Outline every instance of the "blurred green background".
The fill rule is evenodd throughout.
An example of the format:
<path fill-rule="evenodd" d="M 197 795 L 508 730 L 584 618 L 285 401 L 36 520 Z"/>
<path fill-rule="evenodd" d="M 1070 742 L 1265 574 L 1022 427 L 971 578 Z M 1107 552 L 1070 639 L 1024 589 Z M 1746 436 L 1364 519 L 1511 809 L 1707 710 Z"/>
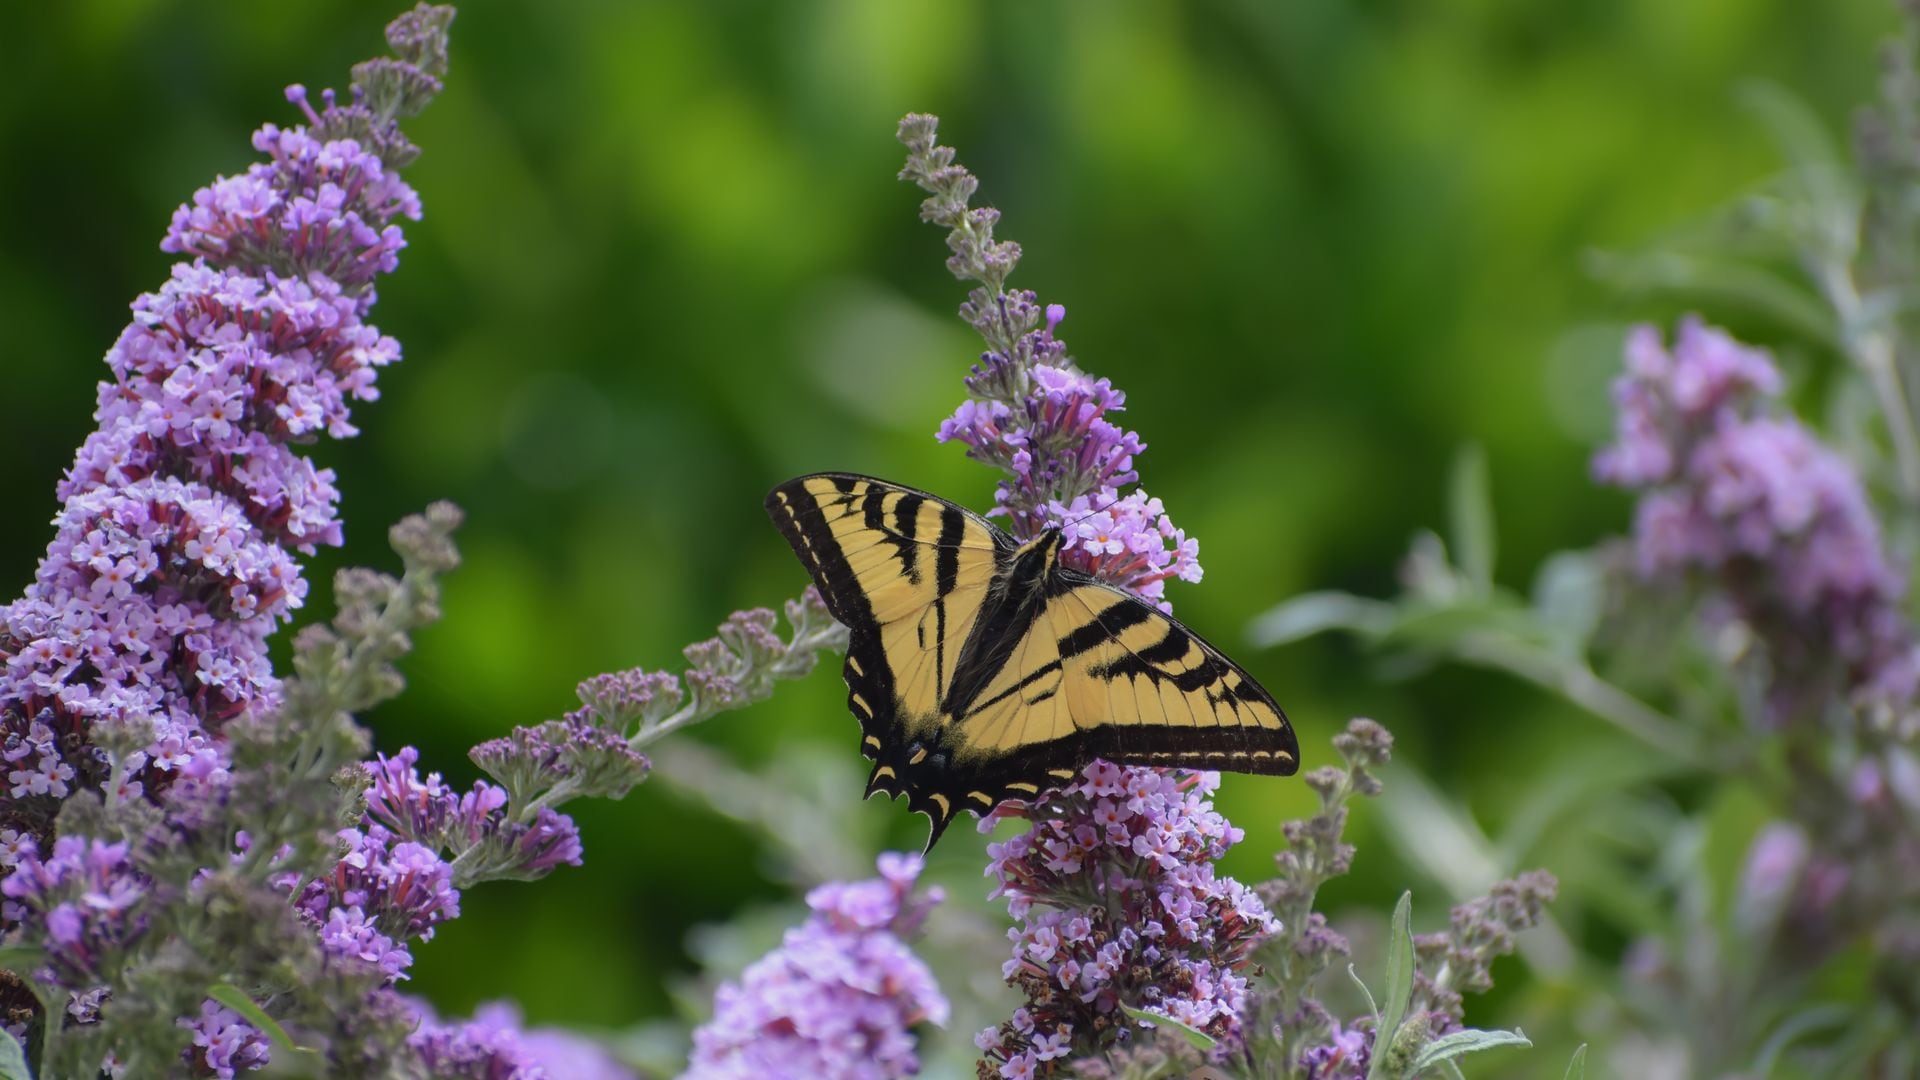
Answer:
<path fill-rule="evenodd" d="M 1887 0 L 1562 0 L 1138 2 L 476 3 L 462 5 L 447 93 L 408 128 L 425 153 L 408 175 L 427 207 L 374 316 L 407 352 L 358 416 L 363 437 L 312 451 L 339 471 L 349 543 L 314 564 L 317 612 L 334 566 L 390 562 L 384 527 L 435 498 L 454 499 L 471 515 L 442 623 L 421 637 L 407 694 L 369 718 L 385 750 L 407 743 L 463 784 L 467 745 L 567 709 L 575 681 L 608 668 L 667 665 L 729 611 L 794 595 L 803 574 L 759 508 L 773 482 L 823 467 L 872 472 L 986 507 L 994 476 L 931 438 L 975 353 L 938 231 L 916 221 L 918 193 L 897 181 L 896 119 L 931 110 L 1027 254 L 1014 281 L 1069 309 L 1062 333 L 1082 365 L 1128 391 L 1145 484 L 1201 543 L 1207 582 L 1170 590 L 1181 615 L 1241 658 L 1289 708 L 1313 766 L 1349 715 L 1374 715 L 1398 734 L 1403 759 L 1497 833 L 1539 780 L 1622 744 L 1589 717 L 1500 677 L 1450 669 L 1389 683 L 1339 638 L 1255 652 L 1244 628 L 1274 602 L 1312 588 L 1386 594 L 1411 532 L 1442 521 L 1448 458 L 1469 440 L 1490 452 L 1506 584 L 1523 589 L 1544 554 L 1622 530 L 1628 503 L 1586 482 L 1619 322 L 1655 313 L 1621 302 L 1582 270 L 1588 251 L 1639 246 L 1766 176 L 1778 158 L 1733 88 L 1751 78 L 1790 86 L 1836 127 L 1873 91 L 1872 43 L 1894 25 Z M 87 431 L 101 354 L 170 262 L 156 247 L 173 207 L 216 174 L 243 170 L 258 123 L 294 121 L 283 84 L 344 85 L 349 64 L 377 53 L 394 2 L 82 1 L 0 5 L 0 440 L 0 593 L 15 594 L 46 544 L 56 478 Z M 692 970 L 688 930 L 791 895 L 764 838 L 657 781 L 617 804 L 576 804 L 588 861 L 536 885 L 481 887 L 420 957 L 411 987 L 452 1012 L 510 994 L 537 1020 L 616 1029 L 669 1011 L 669 981 Z M 857 739 L 835 673 L 827 671 L 689 734 L 752 771 L 815 748 L 854 769 Z M 1627 940 L 1579 891 L 1575 873 L 1558 924 L 1584 957 L 1550 981 L 1506 960 L 1494 1000 L 1469 1004 L 1470 1021 L 1553 1028 L 1567 978 L 1613 965 Z M 1428 926 L 1451 900 L 1362 809 L 1356 872 L 1329 891 L 1331 909 L 1381 912 L 1407 884 Z M 1248 835 L 1227 866 L 1241 878 L 1267 877 L 1279 820 L 1310 805 L 1298 783 L 1229 777 L 1220 803 Z M 960 908 L 987 916 L 981 838 L 956 828 L 934 857 Z M 917 849 L 925 823 L 847 784 L 842 815 Z M 1533 1063 L 1556 1076 L 1567 1058 L 1557 1043 Z M 1544 840 L 1527 861 L 1567 873 Z"/>

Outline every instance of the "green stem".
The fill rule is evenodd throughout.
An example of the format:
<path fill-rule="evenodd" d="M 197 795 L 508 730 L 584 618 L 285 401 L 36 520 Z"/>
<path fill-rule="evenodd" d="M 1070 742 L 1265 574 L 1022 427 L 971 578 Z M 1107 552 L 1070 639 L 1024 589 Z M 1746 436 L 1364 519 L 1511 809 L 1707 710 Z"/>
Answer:
<path fill-rule="evenodd" d="M 1867 374 L 1890 434 L 1895 453 L 1901 495 L 1908 505 L 1920 503 L 1920 444 L 1898 366 L 1894 341 L 1884 328 L 1884 321 L 1870 319 L 1850 266 L 1836 259 L 1827 261 L 1816 275 L 1838 318 L 1842 343 L 1852 360 Z"/>

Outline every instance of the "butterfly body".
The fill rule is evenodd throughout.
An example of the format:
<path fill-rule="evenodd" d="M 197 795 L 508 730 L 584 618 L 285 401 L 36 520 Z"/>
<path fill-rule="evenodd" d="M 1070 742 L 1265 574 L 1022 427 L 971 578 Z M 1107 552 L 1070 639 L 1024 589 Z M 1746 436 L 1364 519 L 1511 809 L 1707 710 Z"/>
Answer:
<path fill-rule="evenodd" d="M 981 816 L 1006 799 L 1027 800 L 1074 777 L 1089 760 L 1290 775 L 1297 769 L 1297 743 L 1282 711 L 1250 676 L 1187 628 L 1138 597 L 1062 564 L 1063 535 L 1051 529 L 1021 543 L 983 518 L 936 496 L 863 476 L 829 473 L 801 477 L 773 489 L 766 509 L 810 572 L 829 609 L 851 631 L 844 673 L 850 709 L 863 725 L 863 753 L 876 762 L 866 791 L 903 795 L 933 822 L 929 848 L 961 808 Z"/>

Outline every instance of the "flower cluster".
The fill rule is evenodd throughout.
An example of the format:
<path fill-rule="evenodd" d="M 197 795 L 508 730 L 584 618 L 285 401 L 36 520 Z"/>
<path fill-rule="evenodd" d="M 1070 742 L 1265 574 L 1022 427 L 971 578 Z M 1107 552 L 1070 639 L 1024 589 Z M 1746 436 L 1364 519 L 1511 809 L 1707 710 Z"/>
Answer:
<path fill-rule="evenodd" d="M 1002 974 L 1025 993 L 1028 1003 L 997 1029 L 983 1031 L 976 1042 L 1007 1078 L 1049 1075 L 1071 1057 L 1098 1053 L 1131 1040 L 1139 1027 L 1120 1012 L 1121 1005 L 1153 1011 L 1225 1040 L 1237 1037 L 1250 952 L 1276 926 L 1266 907 L 1248 887 L 1215 874 L 1212 864 L 1243 836 L 1211 807 L 1219 775 L 1130 768 L 1095 761 L 1072 785 L 1043 794 L 1030 806 L 1007 803 L 981 824 L 983 831 L 1014 815 L 1032 819 L 1029 831 L 988 847 L 996 896 L 1005 895 L 1017 924 L 1008 934 L 1015 946 Z"/>
<path fill-rule="evenodd" d="M 1764 637 L 1775 672 L 1772 705 L 1777 722 L 1815 707 L 1830 685 L 1863 698 L 1905 702 L 1920 688 L 1920 653 L 1901 607 L 1905 581 L 1886 557 L 1866 494 L 1849 463 L 1790 415 L 1770 415 L 1767 406 L 1780 392 L 1780 379 L 1768 357 L 1693 319 L 1683 321 L 1670 351 L 1652 327 L 1638 327 L 1627 342 L 1625 374 L 1616 382 L 1617 440 L 1594 460 L 1599 479 L 1642 492 L 1633 538 L 1640 572 L 1649 577 L 1695 572 L 1719 583 L 1741 617 Z"/>
<path fill-rule="evenodd" d="M 233 1010 L 213 1001 L 203 1003 L 199 1016 L 180 1020 L 179 1025 L 192 1033 L 192 1044 L 186 1055 L 188 1065 L 203 1075 L 232 1080 L 238 1073 L 262 1068 L 270 1062 L 270 1046 L 265 1036 L 246 1022 Z"/>
<path fill-rule="evenodd" d="M 89 988 L 97 980 L 99 959 L 105 951 L 121 948 L 147 928 L 139 907 L 148 887 L 128 860 L 128 844 L 63 836 L 53 843 L 50 855 L 42 859 L 33 840 L 14 835 L 0 837 L 6 846 L 0 865 L 11 872 L 0 883 L 8 922 L 24 927 L 34 940 L 44 942 L 48 962 L 57 981 L 72 988 Z"/>
<path fill-rule="evenodd" d="M 522 1030 L 519 1011 L 509 1003 L 481 1005 L 471 1020 L 442 1022 L 423 1003 L 411 1002 L 416 1027 L 406 1043 L 428 1075 L 440 1080 L 632 1080 L 634 1074 L 614 1060 L 606 1051 L 586 1040 L 554 1029 Z"/>
<path fill-rule="evenodd" d="M 1372 1036 L 1370 1020 L 1346 1027 L 1317 997 L 1314 987 L 1322 974 L 1352 952 L 1347 939 L 1331 927 L 1323 914 L 1313 910 L 1318 891 L 1328 880 L 1349 873 L 1355 849 L 1342 839 L 1352 798 L 1378 796 L 1382 785 L 1373 772 L 1389 762 L 1394 739 L 1386 729 L 1370 719 L 1355 719 L 1332 741 L 1343 764 L 1322 766 L 1303 778 L 1322 802 L 1319 811 L 1307 818 L 1285 822 L 1282 829 L 1288 847 L 1275 856 L 1277 876 L 1255 887 L 1279 919 L 1279 931 L 1255 954 L 1269 976 L 1251 1002 L 1246 1017 L 1255 1037 L 1281 1040 L 1280 1057 L 1290 1057 L 1310 1080 L 1366 1075 Z"/>
<path fill-rule="evenodd" d="M 1113 582 L 1162 604 L 1166 579 L 1199 580 L 1198 543 L 1172 524 L 1160 502 L 1137 490 L 1123 496 L 1120 491 L 1138 480 L 1133 461 L 1147 447 L 1137 434 L 1114 423 L 1107 415 L 1124 410 L 1125 393 L 1078 370 L 1055 331 L 1066 315 L 1062 304 L 1040 305 L 1032 291 L 1004 289 L 1004 281 L 1019 259 L 1018 244 L 993 239 L 998 211 L 968 206 L 978 182 L 936 138 L 937 118 L 915 114 L 902 120 L 898 136 L 910 153 L 901 175 L 930 193 L 922 205 L 922 219 L 949 229 L 950 269 L 961 279 L 979 281 L 960 313 L 982 336 L 989 347 L 965 381 L 970 397 L 938 428 L 937 439 L 966 445 L 969 456 L 1010 474 L 997 488 L 994 515 L 1007 516 L 1013 533 L 1023 540 L 1052 527 L 1065 533 L 1060 555 L 1066 564 Z"/>
<path fill-rule="evenodd" d="M 383 755 L 367 766 L 371 783 L 366 793 L 368 834 L 406 838 L 433 851 L 449 853 L 458 872 L 455 885 L 502 878 L 533 880 L 562 865 L 580 865 L 582 852 L 577 828 L 569 816 L 511 793 L 513 789 L 478 780 L 464 794 L 449 788 L 436 772 L 421 777 L 415 767 L 418 753 L 408 746 L 391 759 Z M 607 786 L 622 795 L 646 773 L 646 758 L 597 729 L 582 729 L 577 742 L 547 742 L 542 736 L 551 723 L 534 728 L 518 728 L 514 737 L 485 743 L 473 753 L 483 766 L 492 764 L 505 775 L 521 778 L 544 773 L 556 781 L 571 779 L 578 762 L 611 758 L 628 767 L 621 781 Z M 597 772 L 612 772 L 611 766 L 598 766 Z M 561 737 L 570 729 L 560 723 Z"/>
<path fill-rule="evenodd" d="M 1459 1028 L 1464 1019 L 1463 993 L 1482 993 L 1493 987 L 1490 971 L 1493 960 L 1515 951 L 1518 933 L 1536 926 L 1558 891 L 1558 881 L 1545 870 L 1533 870 L 1495 884 L 1488 894 L 1452 908 L 1448 931 L 1414 936 L 1416 966 L 1411 1010 L 1427 1015 L 1427 1029 L 1434 1037 Z"/>
<path fill-rule="evenodd" d="M 413 958 L 403 944 L 408 939 L 430 940 L 437 925 L 459 915 L 459 894 L 453 885 L 451 867 L 434 848 L 399 838 L 376 823 L 363 829 L 342 829 L 338 837 L 345 850 L 330 875 L 305 883 L 294 906 L 319 929 L 322 947 L 330 956 L 371 965 L 387 980 L 402 979 Z"/>
<path fill-rule="evenodd" d="M 714 1018 L 696 1031 L 687 1080 L 799 1076 L 870 1080 L 909 1076 L 919 1071 L 912 1029 L 918 1022 L 946 1023 L 949 1007 L 925 965 L 912 954 L 905 943 L 941 896 L 937 888 L 917 897 L 912 889 L 922 867 L 919 858 L 888 853 L 878 858 L 879 879 L 819 886 L 806 896 L 812 917 L 786 934 L 782 946 L 748 967 L 738 984 L 728 983 L 716 993 Z"/>
<path fill-rule="evenodd" d="M 269 123 L 254 136 L 254 147 L 273 159 L 196 191 L 191 203 L 177 209 L 161 249 L 217 262 L 283 266 L 290 277 L 318 274 L 344 288 L 359 291 L 381 273 L 393 271 L 405 242 L 400 228 L 387 223 L 397 217 L 420 218 L 418 196 L 394 173 L 388 172 L 378 154 L 351 139 L 323 142 L 302 129 L 283 130 Z M 305 106 L 304 89 L 290 89 L 289 99 Z"/>

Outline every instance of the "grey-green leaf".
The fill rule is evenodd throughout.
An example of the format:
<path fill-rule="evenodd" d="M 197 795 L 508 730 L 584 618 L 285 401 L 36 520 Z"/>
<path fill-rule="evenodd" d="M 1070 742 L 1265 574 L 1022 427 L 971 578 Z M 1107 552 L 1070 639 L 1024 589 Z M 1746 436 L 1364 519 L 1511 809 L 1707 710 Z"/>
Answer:
<path fill-rule="evenodd" d="M 1676 296 L 1686 302 L 1733 306 L 1757 314 L 1811 342 L 1838 348 L 1842 338 L 1825 304 L 1807 290 L 1779 276 L 1744 263 L 1669 252 L 1644 255 L 1594 253 L 1586 258 L 1589 274 L 1630 295 Z"/>
<path fill-rule="evenodd" d="M 1422 1048 L 1414 1063 L 1414 1073 L 1466 1055 L 1502 1046 L 1531 1047 L 1531 1043 L 1521 1031 L 1485 1030 L 1467 1028 L 1452 1032 L 1429 1043 Z"/>
<path fill-rule="evenodd" d="M 1457 453 L 1452 466 L 1449 497 L 1451 522 L 1451 544 L 1459 567 L 1476 590 L 1483 595 L 1491 590 L 1496 552 L 1496 536 L 1493 514 L 1488 464 L 1484 449 L 1477 444 L 1468 444 Z"/>
<path fill-rule="evenodd" d="M 1572 1057 L 1565 1075 L 1565 1080 L 1584 1080 L 1586 1059 L 1588 1044 L 1583 1043 L 1577 1048 Z"/>
<path fill-rule="evenodd" d="M 1211 1050 L 1216 1044 L 1217 1040 L 1203 1032 L 1169 1016 L 1123 1004 L 1121 1008 L 1131 1018 L 1153 1025 L 1173 1029 L 1182 1034 L 1190 1045 L 1201 1051 Z"/>
<path fill-rule="evenodd" d="M 285 1052 L 292 1053 L 300 1050 L 282 1026 L 244 991 L 230 983 L 219 983 L 208 989 L 208 997 L 233 1010 L 250 1024 L 264 1033 Z"/>
<path fill-rule="evenodd" d="M 1352 964 L 1348 964 L 1347 968 L 1350 978 L 1359 989 L 1368 1002 L 1370 1013 L 1376 1021 L 1376 1030 L 1378 1030 L 1377 1023 L 1380 1016 L 1380 1011 L 1371 991 Z"/>
<path fill-rule="evenodd" d="M 1541 567 L 1533 586 L 1533 610 L 1540 624 L 1554 635 L 1556 645 L 1565 656 L 1583 656 L 1588 641 L 1599 622 L 1602 609 L 1603 574 L 1593 553 L 1586 551 L 1563 551 L 1551 556 Z"/>
<path fill-rule="evenodd" d="M 7 1031 L 0 1029 L 0 1080 L 33 1080 L 28 1066 L 24 1047 Z"/>
<path fill-rule="evenodd" d="M 1321 591 L 1297 596 L 1275 607 L 1256 619 L 1250 632 L 1255 643 L 1263 647 L 1282 645 L 1331 630 L 1343 630 L 1371 637 L 1385 632 L 1396 620 L 1396 610 L 1393 604 L 1336 591 Z"/>
<path fill-rule="evenodd" d="M 1384 1005 L 1375 1037 L 1376 1048 L 1389 1046 L 1406 1013 L 1412 992 L 1413 946 L 1410 925 L 1411 893 L 1404 891 L 1394 909 L 1388 944 L 1388 965 Z M 1389 1055 L 1380 1053 L 1373 1056 L 1369 1070 L 1369 1080 L 1378 1080 L 1385 1076 L 1383 1063 Z"/>

